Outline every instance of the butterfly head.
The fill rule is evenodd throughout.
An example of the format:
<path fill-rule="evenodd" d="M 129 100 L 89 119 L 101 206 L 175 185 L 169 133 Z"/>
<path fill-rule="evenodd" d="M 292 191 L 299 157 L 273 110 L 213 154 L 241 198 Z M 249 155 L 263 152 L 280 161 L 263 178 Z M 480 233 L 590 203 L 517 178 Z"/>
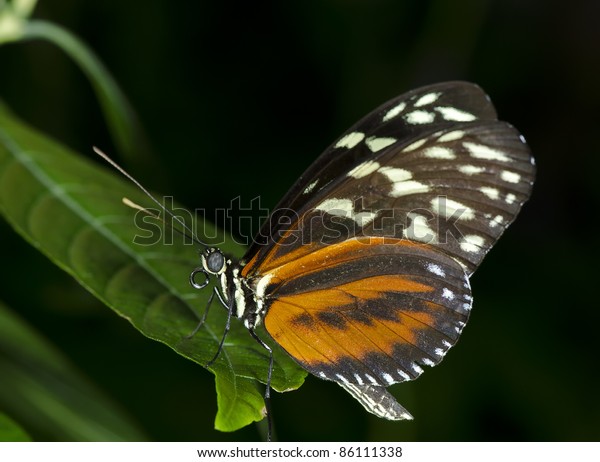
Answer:
<path fill-rule="evenodd" d="M 221 280 L 221 282 L 225 281 L 227 277 L 225 274 L 232 260 L 227 259 L 219 248 L 208 247 L 200 254 L 201 265 L 193 270 L 190 276 L 190 284 L 196 289 L 202 289 L 208 285 L 212 276 L 218 276 Z M 197 282 L 196 278 L 198 274 L 202 274 L 205 278 L 203 282 Z"/>
<path fill-rule="evenodd" d="M 201 260 L 202 266 L 206 272 L 212 275 L 219 275 L 225 272 L 228 266 L 226 258 L 220 250 L 216 248 L 208 248 L 201 254 Z"/>

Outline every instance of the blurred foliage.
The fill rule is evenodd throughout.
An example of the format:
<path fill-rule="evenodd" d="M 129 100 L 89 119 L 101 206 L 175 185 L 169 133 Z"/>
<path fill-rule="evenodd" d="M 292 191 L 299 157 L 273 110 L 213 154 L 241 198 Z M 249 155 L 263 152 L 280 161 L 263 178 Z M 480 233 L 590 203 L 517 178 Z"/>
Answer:
<path fill-rule="evenodd" d="M 15 422 L 6 415 L 1 413 L 0 414 L 0 442 L 27 442 L 31 441 L 30 436 Z"/>
<path fill-rule="evenodd" d="M 55 23 L 83 38 L 108 67 L 138 112 L 160 166 L 131 163 L 142 183 L 200 211 L 242 241 L 258 228 L 258 220 L 225 220 L 218 210 L 228 208 L 235 197 L 258 218 L 257 196 L 263 208 L 270 208 L 326 145 L 360 117 L 385 100 L 416 86 L 451 79 L 476 81 L 490 94 L 502 119 L 510 121 L 526 136 L 539 166 L 533 198 L 472 279 L 476 307 L 461 340 L 443 362 L 415 382 L 391 388 L 416 419 L 412 422 L 390 423 L 369 415 L 337 386 L 311 377 L 298 391 L 272 397 L 276 431 L 280 440 L 483 440 L 598 440 L 600 379 L 594 345 L 600 318 L 596 296 L 597 258 L 592 213 L 598 209 L 597 173 L 600 169 L 600 151 L 596 137 L 600 97 L 599 2 L 578 0 L 567 5 L 555 0 L 510 1 L 318 0 L 242 3 L 234 5 L 203 1 L 133 3 L 110 0 L 41 0 L 34 16 Z M 258 439 L 253 426 L 232 434 L 212 430 L 216 404 L 212 375 L 158 343 L 150 342 L 99 302 L 1 222 L 2 255 L 0 297 L 61 350 L 95 384 L 135 418 L 151 439 L 165 441 Z M 75 64 L 54 46 L 41 40 L 0 46 L 0 96 L 21 118 L 79 152 L 91 154 L 92 144 L 116 152 L 90 82 Z M 26 429 L 33 439 L 51 438 Z"/>
<path fill-rule="evenodd" d="M 120 441 L 145 440 L 145 436 L 122 410 L 93 386 L 49 343 L 0 302 L 0 369 L 2 376 L 0 383 L 0 409 L 18 417 L 22 426 L 28 429 L 29 433 L 52 440 L 67 441 Z M 12 428 L 10 418 L 0 412 L 0 440 L 10 441 L 13 437 L 22 439 L 30 437 L 13 422 Z"/>

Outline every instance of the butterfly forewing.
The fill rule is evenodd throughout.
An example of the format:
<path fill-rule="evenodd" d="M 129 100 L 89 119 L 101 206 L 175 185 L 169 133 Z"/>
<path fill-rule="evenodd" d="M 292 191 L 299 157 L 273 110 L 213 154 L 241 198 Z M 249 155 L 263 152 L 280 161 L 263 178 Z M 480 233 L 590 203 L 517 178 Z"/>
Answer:
<path fill-rule="evenodd" d="M 277 236 L 287 229 L 289 221 L 287 217 L 292 216 L 306 208 L 306 203 L 315 196 L 322 196 L 327 194 L 328 187 L 342 175 L 363 161 L 372 158 L 375 153 L 391 143 L 406 143 L 412 140 L 420 139 L 426 134 L 454 126 L 458 122 L 466 122 L 492 120 L 496 120 L 496 112 L 488 97 L 479 86 L 466 82 L 447 82 L 420 88 L 404 94 L 385 103 L 366 116 L 349 129 L 325 150 L 313 164 L 305 171 L 273 210 L 272 214 L 257 236 L 248 254 L 252 255 L 262 252 L 272 243 L 278 240 Z"/>
<path fill-rule="evenodd" d="M 471 274 L 508 225 L 512 222 L 530 193 L 534 170 L 528 148 L 514 128 L 507 124 L 496 121 L 439 131 L 417 141 L 402 144 L 398 143 L 362 162 L 343 175 L 327 190 L 327 194 L 312 196 L 303 208 L 290 217 L 290 224 L 285 230 L 279 229 L 274 237 L 278 241 L 255 255 L 251 265 L 245 268 L 245 274 L 255 267 L 258 259 L 262 258 L 261 266 L 266 270 L 356 235 L 401 238 L 426 243 L 453 257 Z"/>
<path fill-rule="evenodd" d="M 514 128 L 501 122 L 486 122 L 482 124 L 443 130 L 406 145 L 397 144 L 355 167 L 322 198 L 317 197 L 310 206 L 344 222 L 347 228 L 359 235 L 394 237 L 427 243 L 456 259 L 471 274 L 508 225 L 513 221 L 530 192 L 533 179 L 533 167 L 528 149 Z M 314 240 L 327 244 L 329 236 L 335 238 L 326 216 L 321 223 L 311 218 L 311 212 L 307 212 L 296 226 L 306 229 L 310 226 Z"/>

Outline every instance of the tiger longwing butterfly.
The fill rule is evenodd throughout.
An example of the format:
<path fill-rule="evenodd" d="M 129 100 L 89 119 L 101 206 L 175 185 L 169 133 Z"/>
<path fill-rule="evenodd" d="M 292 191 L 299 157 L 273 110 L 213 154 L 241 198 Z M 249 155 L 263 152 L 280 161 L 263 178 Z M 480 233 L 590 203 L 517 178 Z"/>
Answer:
<path fill-rule="evenodd" d="M 270 349 L 254 331 L 262 322 L 269 335 L 302 367 L 317 377 L 336 382 L 373 414 L 391 420 L 413 419 L 385 387 L 419 377 L 424 367 L 438 364 L 458 339 L 468 319 L 472 304 L 469 279 L 484 257 L 518 213 L 531 192 L 535 171 L 534 161 L 522 135 L 509 124 L 499 121 L 489 97 L 476 85 L 465 82 L 447 82 L 416 89 L 389 101 L 366 116 L 340 137 L 306 170 L 274 209 L 240 262 L 227 258 L 219 249 L 208 246 L 201 256 L 201 266 L 192 272 L 191 281 L 196 288 L 205 287 L 212 276 L 217 280 L 214 292 L 232 317 L 240 318 L 253 337 L 271 353 Z M 272 355 L 265 398 L 269 396 Z M 199 272 L 207 278 L 202 284 L 195 282 Z"/>

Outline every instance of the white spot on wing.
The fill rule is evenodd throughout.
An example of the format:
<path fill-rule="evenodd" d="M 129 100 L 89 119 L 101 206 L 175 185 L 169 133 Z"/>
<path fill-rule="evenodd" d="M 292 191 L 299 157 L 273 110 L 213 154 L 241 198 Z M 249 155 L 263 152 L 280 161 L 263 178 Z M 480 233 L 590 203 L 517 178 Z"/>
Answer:
<path fill-rule="evenodd" d="M 344 199 L 330 198 L 332 199 L 327 199 L 315 207 L 315 210 L 321 210 L 331 215 L 349 218 L 355 221 L 358 225 L 362 227 L 371 222 L 376 216 L 376 212 L 365 211 L 357 213 L 355 212 L 353 202 L 349 199 Z"/>
<path fill-rule="evenodd" d="M 362 163 L 357 166 L 348 172 L 347 176 L 359 179 L 364 177 L 379 169 L 380 165 L 378 162 L 368 160 L 368 161 Z"/>
<path fill-rule="evenodd" d="M 489 226 L 492 228 L 496 227 L 498 225 L 502 225 L 504 222 L 504 218 L 502 215 L 498 215 L 491 220 L 490 219 Z"/>
<path fill-rule="evenodd" d="M 470 165 L 462 165 L 457 169 L 462 173 L 468 175 L 480 174 L 481 173 L 485 171 L 485 168 L 480 166 Z"/>
<path fill-rule="evenodd" d="M 365 377 L 371 382 L 375 385 L 376 385 L 380 384 L 378 382 L 375 378 L 368 374 L 365 374 Z"/>
<path fill-rule="evenodd" d="M 457 140 L 461 138 L 465 135 L 465 132 L 461 130 L 455 130 L 444 134 L 438 138 L 439 143 L 440 142 L 446 142 L 453 141 Z"/>
<path fill-rule="evenodd" d="M 380 168 L 379 172 L 388 177 L 390 181 L 395 182 L 399 182 L 406 181 L 412 179 L 412 173 L 409 171 L 404 169 L 385 166 Z"/>
<path fill-rule="evenodd" d="M 446 217 L 452 217 L 455 213 L 460 212 L 459 220 L 471 220 L 475 218 L 474 210 L 463 204 L 443 196 L 439 196 L 431 200 L 433 211 L 439 215 Z"/>
<path fill-rule="evenodd" d="M 461 240 L 460 245 L 461 249 L 466 252 L 473 253 L 480 251 L 484 245 L 484 240 L 481 236 L 475 235 L 467 235 Z"/>
<path fill-rule="evenodd" d="M 508 204 L 512 204 L 516 201 L 516 197 L 514 194 L 510 193 L 506 195 L 505 202 Z"/>
<path fill-rule="evenodd" d="M 343 147 L 349 149 L 354 147 L 363 140 L 365 136 L 364 133 L 358 132 L 351 132 L 343 137 L 335 144 L 334 148 L 339 148 Z"/>
<path fill-rule="evenodd" d="M 434 102 L 438 99 L 441 94 L 442 93 L 438 92 L 436 93 L 429 93 L 422 96 L 414 103 L 414 107 L 419 107 L 430 104 Z"/>
<path fill-rule="evenodd" d="M 319 180 L 318 179 L 308 185 L 303 192 L 303 194 L 307 194 L 311 192 L 315 187 L 317 184 Z"/>
<path fill-rule="evenodd" d="M 435 364 L 431 359 L 427 358 L 423 358 L 421 361 L 423 364 L 431 367 L 435 366 Z"/>
<path fill-rule="evenodd" d="M 406 114 L 404 117 L 407 123 L 416 125 L 432 123 L 435 118 L 435 113 L 421 110 L 416 110 Z"/>
<path fill-rule="evenodd" d="M 380 137 L 380 138 L 372 136 L 372 137 L 367 138 L 365 142 L 368 148 L 374 153 L 391 145 L 397 141 L 395 138 L 387 137 Z"/>
<path fill-rule="evenodd" d="M 331 198 L 325 200 L 315 207 L 316 210 L 321 210 L 335 216 L 350 216 L 354 214 L 353 204 L 350 199 L 343 199 Z"/>
<path fill-rule="evenodd" d="M 450 149 L 445 147 L 437 146 L 433 146 L 427 149 L 422 153 L 425 157 L 437 159 L 444 159 L 451 160 L 456 158 L 455 153 Z"/>
<path fill-rule="evenodd" d="M 425 216 L 410 211 L 407 216 L 411 221 L 410 226 L 409 226 L 403 230 L 403 236 L 408 239 L 415 240 L 420 242 L 431 243 L 437 242 L 437 237 L 435 231 L 428 226 L 427 219 Z"/>
<path fill-rule="evenodd" d="M 445 277 L 446 275 L 442 268 L 438 265 L 433 263 L 428 263 L 426 269 L 430 272 L 441 277 Z"/>
<path fill-rule="evenodd" d="M 453 292 L 447 288 L 443 288 L 442 295 L 443 298 L 445 298 L 449 300 L 453 300 L 455 297 L 455 296 L 454 292 Z"/>
<path fill-rule="evenodd" d="M 485 195 L 491 199 L 496 200 L 499 198 L 499 193 L 498 189 L 491 187 L 482 187 L 478 189 Z"/>
<path fill-rule="evenodd" d="M 382 377 L 384 380 L 386 382 L 391 385 L 392 384 L 394 383 L 394 379 L 393 378 L 390 374 L 386 373 L 384 373 L 383 372 Z"/>
<path fill-rule="evenodd" d="M 378 171 L 388 177 L 393 184 L 393 187 L 389 194 L 392 197 L 399 197 L 407 195 L 428 192 L 431 188 L 427 185 L 411 180 L 412 174 L 408 170 L 391 167 L 382 167 Z"/>
<path fill-rule="evenodd" d="M 511 162 L 512 159 L 502 152 L 484 145 L 468 142 L 464 142 L 463 145 L 470 153 L 472 157 L 480 159 L 489 160 L 495 160 L 503 162 Z"/>
<path fill-rule="evenodd" d="M 337 375 L 336 373 L 336 377 L 342 382 L 345 383 L 349 383 L 349 381 L 342 375 L 338 373 Z"/>
<path fill-rule="evenodd" d="M 474 115 L 458 109 L 453 107 L 446 107 L 440 106 L 435 108 L 435 110 L 440 113 L 445 120 L 450 121 L 458 121 L 463 122 L 472 121 L 476 119 Z"/>
<path fill-rule="evenodd" d="M 402 152 L 407 152 L 412 151 L 422 146 L 427 140 L 428 139 L 424 138 L 414 142 L 402 149 Z"/>
<path fill-rule="evenodd" d="M 388 111 L 387 111 L 382 120 L 384 122 L 386 122 L 394 118 L 400 114 L 405 108 L 406 106 L 406 102 L 402 102 L 397 105 Z"/>
<path fill-rule="evenodd" d="M 351 218 L 361 227 L 363 227 L 373 221 L 377 214 L 376 212 L 362 211 L 364 212 L 361 212 L 357 213 L 350 217 Z"/>
<path fill-rule="evenodd" d="M 505 170 L 503 171 L 502 171 L 500 176 L 502 180 L 511 183 L 518 183 L 521 179 L 521 175 L 510 171 Z"/>
<path fill-rule="evenodd" d="M 407 373 L 400 369 L 398 369 L 397 372 L 399 376 L 403 379 L 408 381 L 412 379 L 411 378 Z"/>
<path fill-rule="evenodd" d="M 393 190 L 388 194 L 392 197 L 399 197 L 407 195 L 416 194 L 427 192 L 430 190 L 430 186 L 414 181 L 408 181 L 404 182 L 396 183 L 395 182 Z"/>
<path fill-rule="evenodd" d="M 412 369 L 419 375 L 423 373 L 423 369 L 416 363 L 412 363 L 411 366 Z"/>
<path fill-rule="evenodd" d="M 354 373 L 354 376 L 356 380 L 359 385 L 363 385 L 364 382 L 363 381 L 361 377 L 356 373 Z"/>

